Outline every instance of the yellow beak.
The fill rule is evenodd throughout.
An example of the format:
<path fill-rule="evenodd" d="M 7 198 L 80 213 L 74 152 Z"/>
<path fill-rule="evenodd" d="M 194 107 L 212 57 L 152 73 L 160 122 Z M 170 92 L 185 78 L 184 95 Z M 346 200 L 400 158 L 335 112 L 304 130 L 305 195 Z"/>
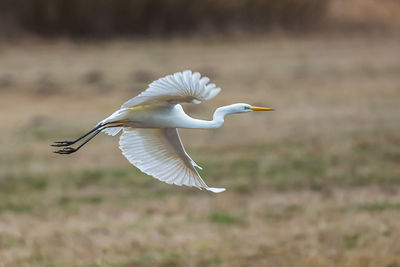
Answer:
<path fill-rule="evenodd" d="M 257 107 L 253 106 L 250 108 L 254 111 L 274 111 L 274 110 L 273 108 L 261 107 Z"/>

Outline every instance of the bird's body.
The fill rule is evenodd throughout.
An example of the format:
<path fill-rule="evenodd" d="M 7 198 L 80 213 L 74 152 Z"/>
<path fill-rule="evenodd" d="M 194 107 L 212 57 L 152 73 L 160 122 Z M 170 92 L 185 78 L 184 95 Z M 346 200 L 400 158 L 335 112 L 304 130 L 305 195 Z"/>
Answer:
<path fill-rule="evenodd" d="M 195 119 L 186 114 L 180 104 L 174 105 L 143 105 L 127 108 L 122 108 L 101 122 L 104 123 L 122 120 L 127 120 L 128 126 L 134 128 L 178 128 L 201 129 L 217 128 L 223 125 L 224 117 L 228 114 L 232 114 L 231 110 L 235 107 L 232 105 L 218 108 L 214 114 L 213 120 L 210 121 Z"/>
<path fill-rule="evenodd" d="M 217 128 L 223 124 L 225 116 L 229 114 L 273 110 L 269 108 L 254 107 L 248 104 L 240 103 L 221 107 L 216 110 L 212 120 L 208 121 L 191 118 L 184 111 L 179 103 L 186 102 L 200 103 L 210 99 L 220 92 L 220 88 L 216 88 L 214 84 L 208 84 L 209 79 L 205 77 L 201 78 L 200 74 L 189 71 L 167 76 L 151 83 L 148 89 L 123 104 L 120 109 L 99 123 L 93 130 L 73 141 L 54 142 L 53 146 L 66 147 L 55 152 L 61 154 L 69 154 L 75 152 L 100 132 L 114 136 L 122 131 L 119 144 L 123 154 L 130 162 L 144 172 L 162 181 L 179 185 L 193 186 L 206 189 L 216 193 L 224 191 L 224 188 L 212 188 L 208 187 L 197 172 L 196 167 L 200 168 L 187 154 L 180 139 L 177 128 L 196 128 L 200 129 Z M 88 136 L 90 136 L 77 148 L 68 147 Z"/>
<path fill-rule="evenodd" d="M 129 127 L 136 128 L 191 128 L 190 125 L 191 119 L 184 111 L 181 105 L 178 104 L 173 106 L 167 105 L 141 105 L 133 107 L 127 108 L 122 108 L 114 113 L 109 117 L 101 122 L 110 122 L 118 120 L 128 120 Z"/>

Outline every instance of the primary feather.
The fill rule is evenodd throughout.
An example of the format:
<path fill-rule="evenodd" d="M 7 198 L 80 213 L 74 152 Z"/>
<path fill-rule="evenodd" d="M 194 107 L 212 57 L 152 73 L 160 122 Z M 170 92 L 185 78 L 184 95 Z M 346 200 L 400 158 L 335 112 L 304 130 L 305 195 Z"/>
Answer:
<path fill-rule="evenodd" d="M 174 105 L 175 104 L 185 102 L 192 102 L 197 104 L 209 100 L 218 94 L 221 90 L 220 88 L 216 88 L 215 84 L 211 83 L 209 85 L 209 77 L 203 77 L 197 72 L 193 73 L 189 70 L 182 72 L 178 72 L 172 75 L 168 75 L 151 83 L 148 88 L 137 96 L 129 100 L 122 105 L 121 108 L 127 108 L 143 104 L 149 104 L 166 103 Z"/>

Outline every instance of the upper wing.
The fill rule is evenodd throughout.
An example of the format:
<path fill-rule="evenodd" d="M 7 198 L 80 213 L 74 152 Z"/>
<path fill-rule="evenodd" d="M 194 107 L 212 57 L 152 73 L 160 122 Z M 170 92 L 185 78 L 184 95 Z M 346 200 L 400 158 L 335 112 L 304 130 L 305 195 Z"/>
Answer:
<path fill-rule="evenodd" d="M 203 77 L 197 72 L 193 73 L 189 70 L 186 71 L 173 74 L 159 79 L 151 83 L 148 88 L 137 96 L 129 100 L 122 105 L 122 108 L 126 108 L 146 103 L 169 103 L 174 104 L 184 102 L 192 102 L 197 104 L 210 99 L 217 95 L 222 90 L 216 87 L 213 83 L 208 84 L 210 78 Z"/>
<path fill-rule="evenodd" d="M 138 129 L 124 128 L 124 131 L 120 138 L 119 145 L 123 155 L 134 165 L 143 172 L 169 184 L 192 186 L 200 188 L 204 188 L 210 191 L 217 193 L 225 191 L 225 188 L 211 188 L 207 186 L 200 176 L 195 168 L 197 165 L 189 156 L 186 152 L 182 144 L 176 128 L 150 129 Z"/>

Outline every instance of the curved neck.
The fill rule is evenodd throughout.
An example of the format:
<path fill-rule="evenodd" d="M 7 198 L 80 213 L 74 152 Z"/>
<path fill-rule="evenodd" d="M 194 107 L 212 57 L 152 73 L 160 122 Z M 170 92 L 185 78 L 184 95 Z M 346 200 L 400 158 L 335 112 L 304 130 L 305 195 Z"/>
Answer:
<path fill-rule="evenodd" d="M 201 129 L 210 128 L 217 128 L 221 127 L 224 122 L 224 117 L 227 115 L 234 113 L 230 106 L 224 106 L 216 109 L 213 116 L 213 120 L 209 121 L 196 119 L 191 118 L 192 124 L 191 122 L 191 126 L 186 128 L 197 128 Z"/>

